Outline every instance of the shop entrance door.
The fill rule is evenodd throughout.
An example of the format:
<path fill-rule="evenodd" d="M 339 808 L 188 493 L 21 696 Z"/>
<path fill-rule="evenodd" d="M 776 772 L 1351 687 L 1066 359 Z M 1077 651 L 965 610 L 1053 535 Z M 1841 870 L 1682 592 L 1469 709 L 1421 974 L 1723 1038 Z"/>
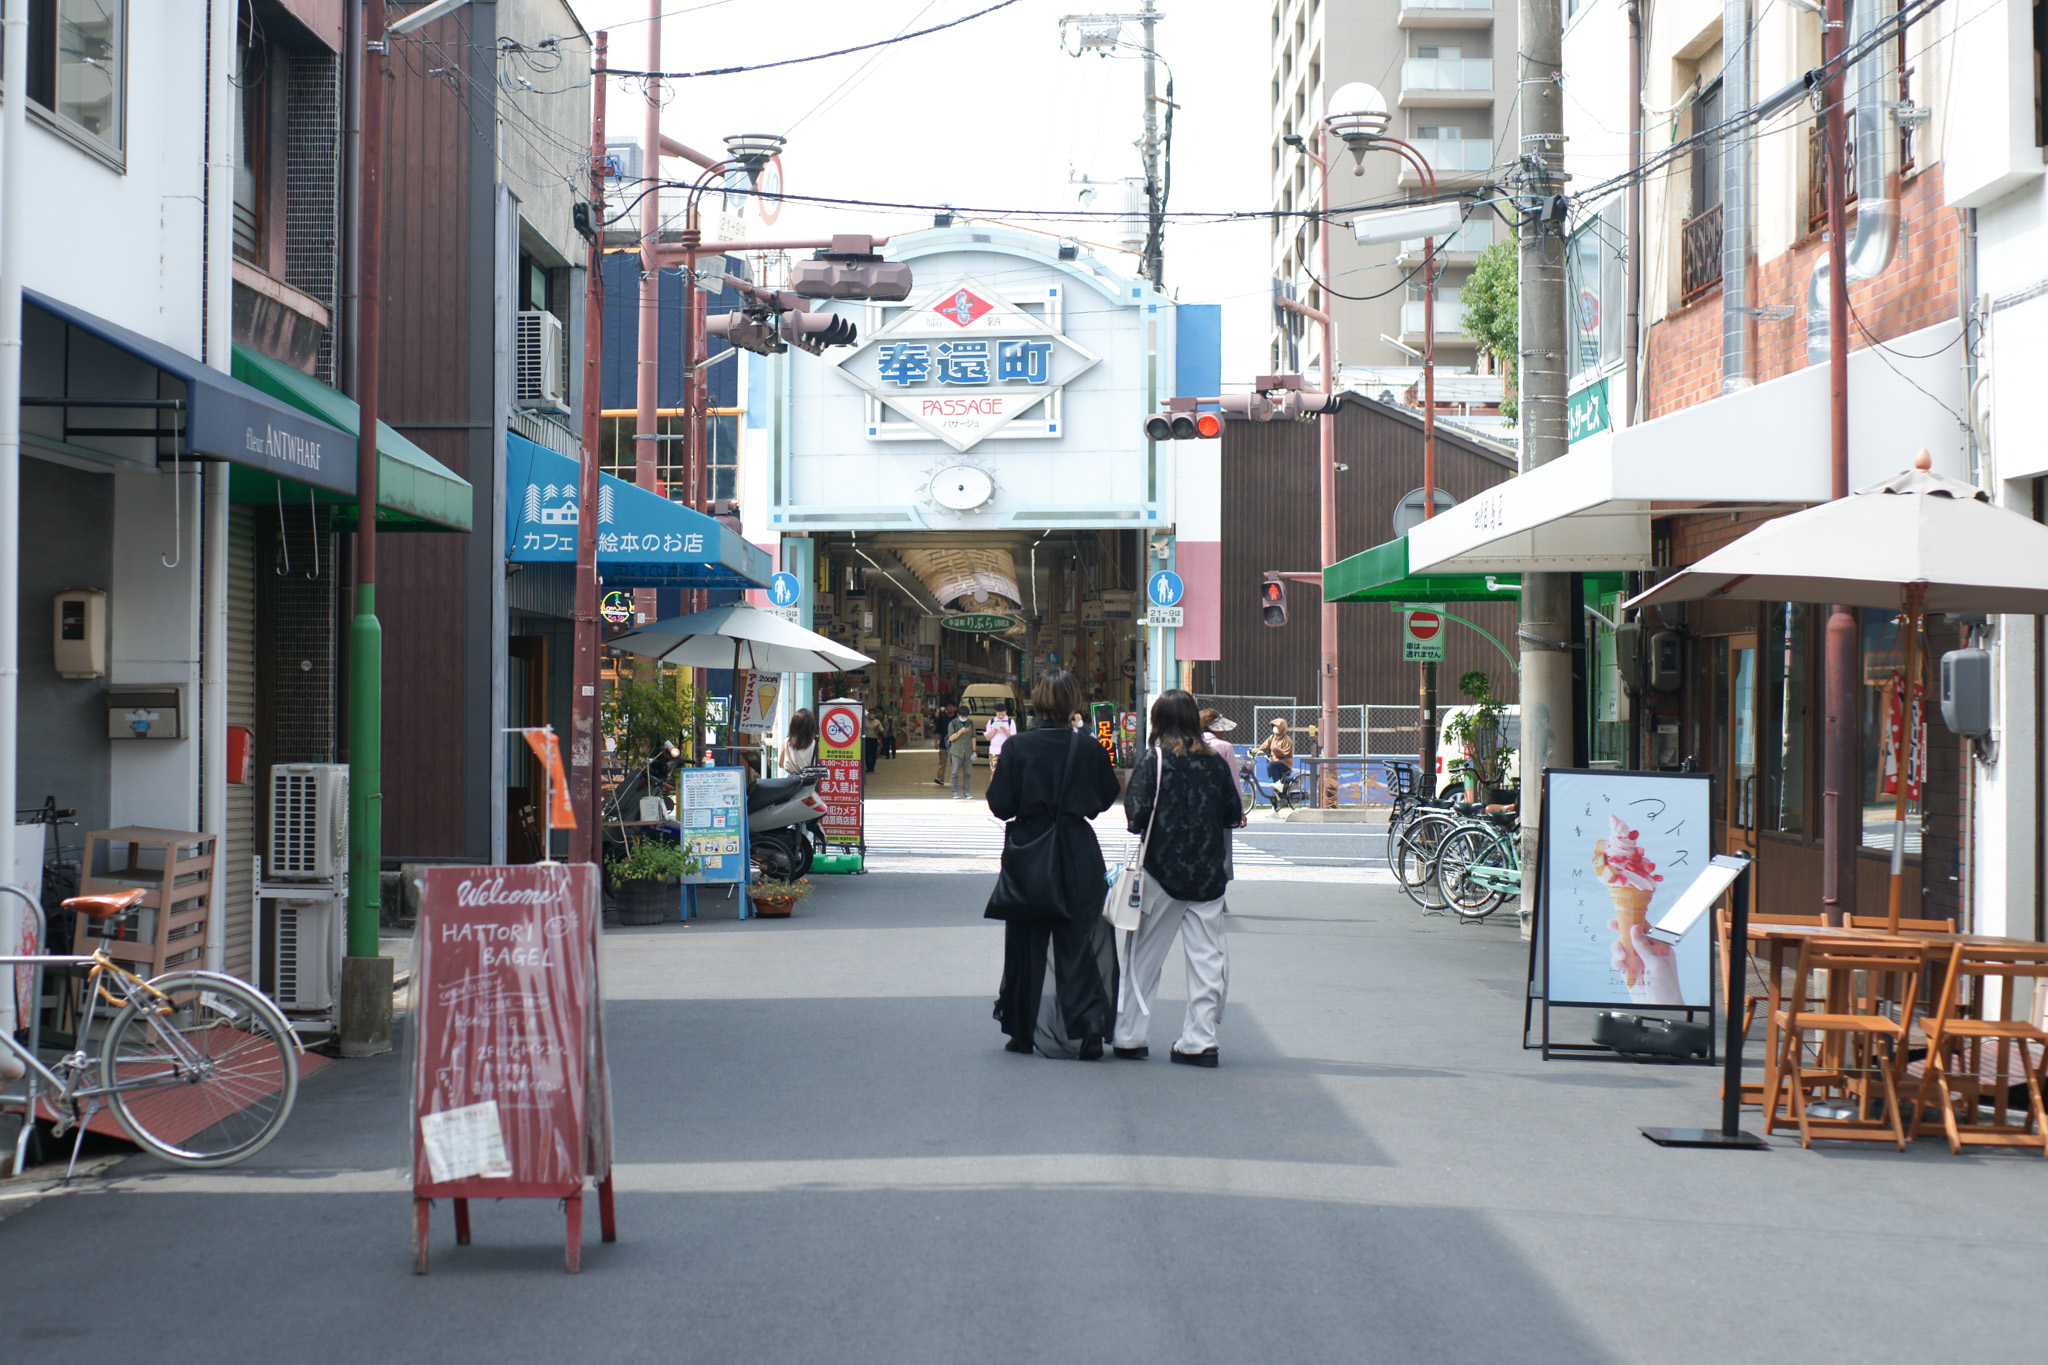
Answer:
<path fill-rule="evenodd" d="M 507 858 L 511 863 L 537 862 L 545 853 L 541 834 L 542 775 L 523 736 L 514 734 L 501 737 L 507 746 Z M 537 726 L 547 724 L 546 637 L 537 635 L 511 636 L 508 642 L 507 692 L 507 715 L 510 726 Z"/>
<path fill-rule="evenodd" d="M 1714 805 L 1719 847 L 1726 852 L 1755 857 L 1758 801 L 1758 689 L 1759 641 L 1755 632 L 1712 638 L 1714 681 Z"/>

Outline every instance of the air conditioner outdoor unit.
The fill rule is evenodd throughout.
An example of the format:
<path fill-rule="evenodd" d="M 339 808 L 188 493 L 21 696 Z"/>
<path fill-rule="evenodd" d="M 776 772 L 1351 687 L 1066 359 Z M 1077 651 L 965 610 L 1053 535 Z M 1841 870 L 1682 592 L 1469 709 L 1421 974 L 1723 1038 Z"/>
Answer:
<path fill-rule="evenodd" d="M 273 997 L 282 1009 L 297 1011 L 327 1010 L 335 1003 L 334 937 L 336 904 L 329 900 L 311 901 L 282 900 L 274 902 L 275 971 Z"/>
<path fill-rule="evenodd" d="M 270 879 L 328 879 L 347 867 L 349 782 L 346 764 L 279 764 L 272 767 L 269 854 L 265 871 Z"/>
<path fill-rule="evenodd" d="M 518 313 L 517 330 L 517 402 L 519 406 L 567 414 L 568 373 L 563 325 L 558 318 L 546 311 L 531 310 Z"/>

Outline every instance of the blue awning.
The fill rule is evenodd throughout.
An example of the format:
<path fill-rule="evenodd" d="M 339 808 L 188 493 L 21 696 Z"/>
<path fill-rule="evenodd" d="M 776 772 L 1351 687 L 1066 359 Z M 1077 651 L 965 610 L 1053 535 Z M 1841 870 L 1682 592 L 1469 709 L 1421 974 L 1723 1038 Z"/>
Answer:
<path fill-rule="evenodd" d="M 57 299 L 24 288 L 24 439 L 42 441 L 72 453 L 153 466 L 163 457 L 208 457 L 352 497 L 356 487 L 356 442 L 351 435 L 182 352 Z"/>
<path fill-rule="evenodd" d="M 601 476 L 598 515 L 598 573 L 606 587 L 765 588 L 773 571 L 770 557 L 721 522 L 608 474 Z M 514 433 L 507 433 L 506 507 L 508 559 L 523 563 L 573 563 L 577 554 L 579 463 Z"/>

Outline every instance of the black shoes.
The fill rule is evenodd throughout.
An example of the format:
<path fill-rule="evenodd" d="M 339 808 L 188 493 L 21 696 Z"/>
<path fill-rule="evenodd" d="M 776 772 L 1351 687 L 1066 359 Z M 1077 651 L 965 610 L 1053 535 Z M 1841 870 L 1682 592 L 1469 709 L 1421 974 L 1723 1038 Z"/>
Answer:
<path fill-rule="evenodd" d="M 1013 1038 L 1005 1043 L 1005 1050 L 1014 1053 L 1030 1053 L 1033 1048 L 1032 1039 L 1028 1038 Z"/>
<path fill-rule="evenodd" d="M 1100 1035 L 1089 1035 L 1084 1038 L 1078 1053 L 1078 1059 L 1087 1061 L 1100 1060 L 1103 1055 L 1103 1041 Z"/>
<path fill-rule="evenodd" d="M 1197 1053 L 1185 1053 L 1175 1050 L 1170 1052 L 1170 1060 L 1175 1063 L 1212 1068 L 1219 1066 L 1219 1056 L 1217 1047 L 1211 1047 Z"/>
<path fill-rule="evenodd" d="M 1149 1046 L 1142 1045 L 1134 1048 L 1116 1047 L 1113 1050 L 1115 1058 L 1130 1060 L 1142 1060 L 1149 1057 Z"/>

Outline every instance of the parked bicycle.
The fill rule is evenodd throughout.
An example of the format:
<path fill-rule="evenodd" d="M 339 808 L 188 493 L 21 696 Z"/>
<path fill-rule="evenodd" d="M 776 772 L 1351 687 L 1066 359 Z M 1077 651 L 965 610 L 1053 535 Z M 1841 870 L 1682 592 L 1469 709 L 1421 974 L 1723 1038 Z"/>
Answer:
<path fill-rule="evenodd" d="M 1444 836 L 1436 849 L 1435 872 L 1438 892 L 1450 910 L 1465 921 L 1484 920 L 1509 899 L 1522 895 L 1523 878 L 1518 811 L 1511 807 L 1502 809 L 1490 808 L 1462 821 Z"/>
<path fill-rule="evenodd" d="M 0 1032 L 0 1075 L 28 1075 L 24 1145 L 39 1102 L 53 1115 L 55 1136 L 77 1129 L 68 1176 L 75 1168 L 86 1126 L 103 1102 L 135 1144 L 175 1165 L 200 1168 L 223 1167 L 249 1158 L 275 1138 L 292 1111 L 299 1079 L 297 1039 L 280 1009 L 260 992 L 232 976 L 204 970 L 175 970 L 144 981 L 99 949 L 90 955 L 0 955 L 0 967 L 84 966 L 83 1003 L 72 1052 L 47 1066 L 34 1048 Z M 110 934 L 132 922 L 145 890 L 67 898 L 62 907 L 100 922 Z M 20 887 L 0 887 L 28 903 L 40 924 L 41 907 Z M 103 1003 L 115 1011 L 103 1031 L 96 1029 L 96 1010 Z"/>

